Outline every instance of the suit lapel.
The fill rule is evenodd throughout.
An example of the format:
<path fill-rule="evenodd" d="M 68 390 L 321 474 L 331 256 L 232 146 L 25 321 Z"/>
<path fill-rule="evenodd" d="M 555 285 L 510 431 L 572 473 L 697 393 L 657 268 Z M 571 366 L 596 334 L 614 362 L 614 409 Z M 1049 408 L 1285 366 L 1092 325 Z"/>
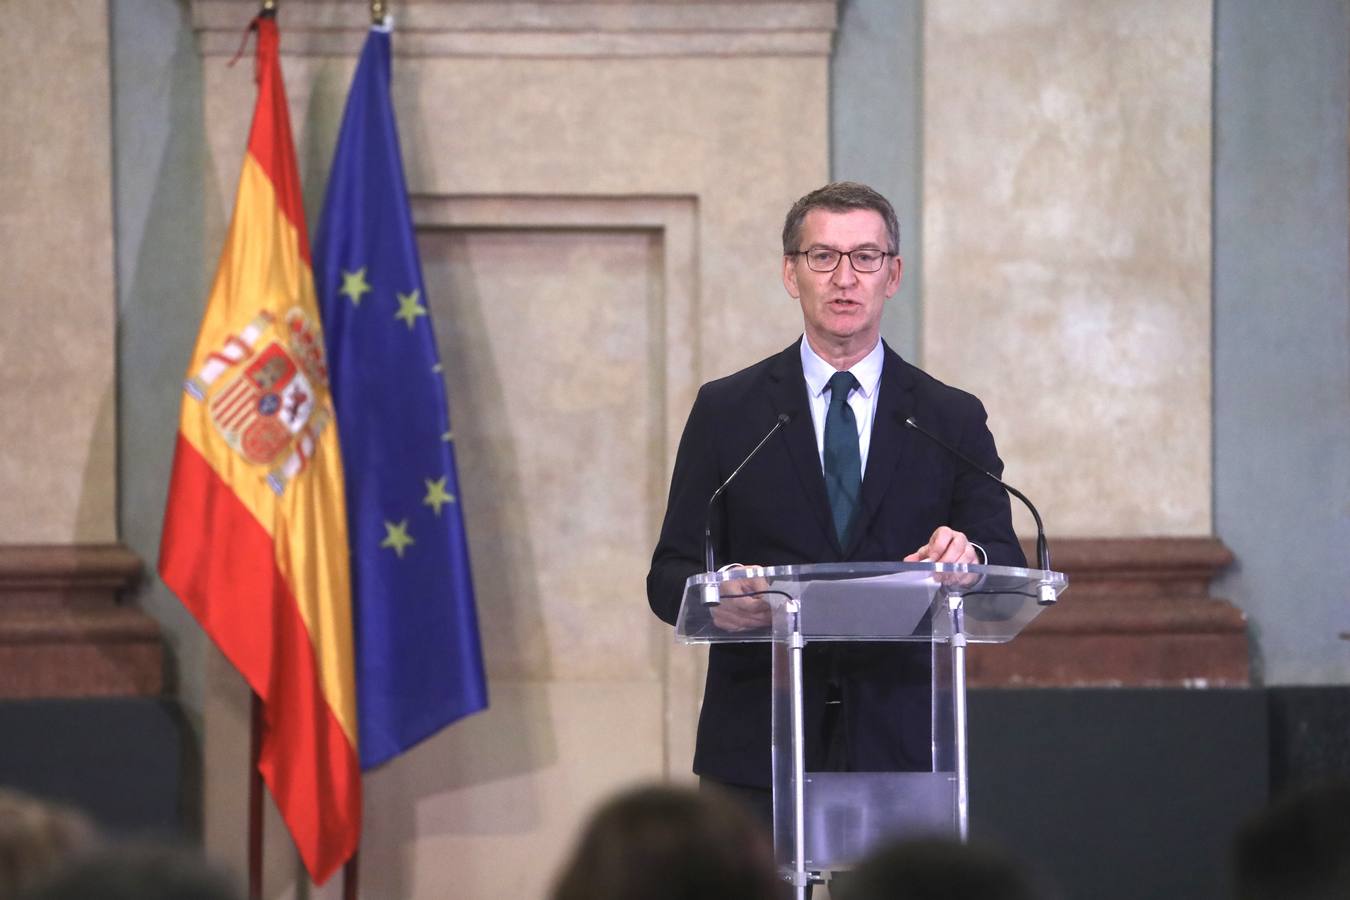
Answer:
<path fill-rule="evenodd" d="M 890 484 L 898 471 L 910 468 L 916 448 L 915 434 L 902 423 L 914 410 L 914 377 L 900 357 L 884 345 L 884 361 L 868 455 L 868 461 L 862 484 L 859 517 L 854 527 L 846 556 L 854 551 L 879 511 Z"/>
<path fill-rule="evenodd" d="M 836 553 L 840 552 L 829 507 L 801 363 L 799 343 L 795 343 L 776 357 L 768 372 L 768 392 L 776 413 L 788 413 L 793 421 L 783 429 L 783 437 L 808 506 L 813 512 L 818 524 Z"/>

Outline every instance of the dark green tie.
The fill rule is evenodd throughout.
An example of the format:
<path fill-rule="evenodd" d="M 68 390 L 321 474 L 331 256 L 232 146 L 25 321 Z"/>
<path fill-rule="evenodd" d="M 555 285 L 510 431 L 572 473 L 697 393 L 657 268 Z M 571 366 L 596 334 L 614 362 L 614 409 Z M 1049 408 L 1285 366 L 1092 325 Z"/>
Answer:
<path fill-rule="evenodd" d="M 825 422 L 823 464 L 828 500 L 830 505 L 840 546 L 847 548 L 851 527 L 860 496 L 861 474 L 860 452 L 856 419 L 847 401 L 850 391 L 859 385 L 856 379 L 850 372 L 836 372 L 829 381 L 830 399 Z"/>

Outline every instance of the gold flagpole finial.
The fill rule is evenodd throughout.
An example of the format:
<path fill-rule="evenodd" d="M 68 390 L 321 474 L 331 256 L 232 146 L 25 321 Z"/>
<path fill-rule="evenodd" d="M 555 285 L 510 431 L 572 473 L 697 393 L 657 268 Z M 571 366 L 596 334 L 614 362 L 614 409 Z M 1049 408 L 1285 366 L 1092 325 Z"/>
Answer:
<path fill-rule="evenodd" d="M 389 4 L 383 0 L 370 0 L 370 8 L 372 25 L 382 25 L 389 11 Z"/>

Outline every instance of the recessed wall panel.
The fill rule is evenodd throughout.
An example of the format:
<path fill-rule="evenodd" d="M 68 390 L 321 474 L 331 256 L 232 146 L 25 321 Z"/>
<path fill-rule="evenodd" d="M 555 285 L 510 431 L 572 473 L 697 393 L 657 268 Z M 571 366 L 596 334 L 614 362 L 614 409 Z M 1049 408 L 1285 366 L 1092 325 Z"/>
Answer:
<path fill-rule="evenodd" d="M 660 235 L 652 230 L 424 230 L 421 239 L 429 302 L 435 321 L 450 398 L 454 438 L 490 675 L 567 678 L 656 678 L 655 621 L 645 602 L 645 577 L 659 511 L 649 487 L 665 460 L 652 452 L 663 425 L 660 397 L 664 367 L 661 346 L 653 339 L 660 310 Z"/>

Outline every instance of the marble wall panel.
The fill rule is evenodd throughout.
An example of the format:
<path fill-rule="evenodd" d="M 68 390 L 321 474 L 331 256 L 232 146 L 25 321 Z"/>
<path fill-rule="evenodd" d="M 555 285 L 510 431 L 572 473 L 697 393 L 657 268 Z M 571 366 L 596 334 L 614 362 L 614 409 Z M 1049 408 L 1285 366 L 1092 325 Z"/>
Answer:
<path fill-rule="evenodd" d="M 659 683 L 601 681 L 499 682 L 491 712 L 448 731 L 366 782 L 371 809 L 362 838 L 367 869 L 362 884 L 371 897 L 543 897 L 578 835 L 578 827 L 595 806 L 626 785 L 660 779 L 663 767 L 661 744 L 664 730 Z M 512 732 L 514 726 L 526 726 L 526 733 Z"/>
<path fill-rule="evenodd" d="M 5 278 L 4 316 L 0 317 L 0 417 L 5 429 L 0 456 L 0 543 L 101 543 L 116 540 L 114 306 L 108 22 L 106 7 L 65 0 L 22 12 L 6 10 L 0 33 L 0 82 L 7 87 L 0 107 L 0 268 Z"/>
<path fill-rule="evenodd" d="M 1210 2 L 1148 0 L 1095 4 L 1048 0 L 995 3 L 956 1 L 928 5 L 924 38 L 924 358 L 930 372 L 985 399 L 1011 481 L 1037 500 L 1052 532 L 1069 535 L 1208 535 L 1211 530 L 1210 465 L 1210 105 L 1212 50 Z M 1017 511 L 1019 531 L 1031 534 L 1030 518 Z"/>
<path fill-rule="evenodd" d="M 451 399 L 454 432 L 490 676 L 545 678 L 659 678 L 660 644 L 667 640 L 642 601 L 651 537 L 662 515 L 664 462 L 650 453 L 662 431 L 664 365 L 655 324 L 661 316 L 659 235 L 652 232 L 498 230 L 487 232 L 432 231 L 421 238 L 430 307 L 435 320 Z"/>

